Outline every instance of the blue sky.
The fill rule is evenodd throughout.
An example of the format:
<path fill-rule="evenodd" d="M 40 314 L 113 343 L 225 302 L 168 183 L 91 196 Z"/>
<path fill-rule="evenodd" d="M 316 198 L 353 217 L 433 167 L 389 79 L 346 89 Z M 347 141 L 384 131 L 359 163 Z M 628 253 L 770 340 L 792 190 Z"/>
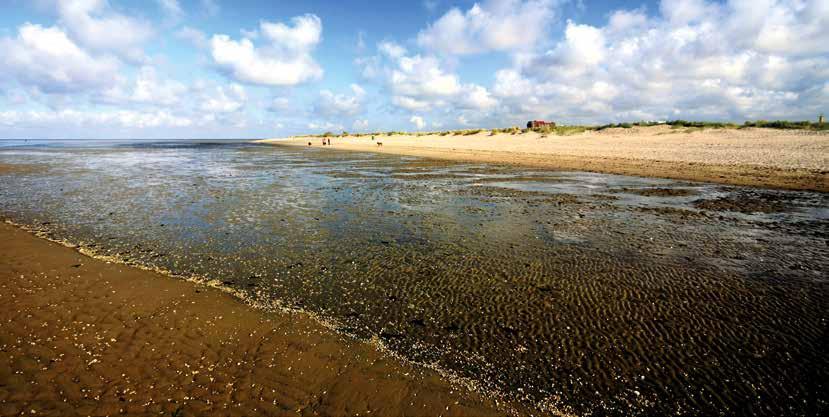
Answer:
<path fill-rule="evenodd" d="M 0 121 L 0 138 L 238 138 L 271 137 L 330 131 L 432 130 L 519 125 L 528 119 L 544 118 L 563 123 L 600 123 L 643 120 L 692 119 L 743 121 L 747 119 L 814 119 L 829 103 L 829 2 L 823 0 L 733 0 L 724 2 L 699 0 L 629 1 L 507 0 L 460 1 L 434 0 L 395 2 L 351 1 L 155 0 L 1 0 L 0 11 Z"/>

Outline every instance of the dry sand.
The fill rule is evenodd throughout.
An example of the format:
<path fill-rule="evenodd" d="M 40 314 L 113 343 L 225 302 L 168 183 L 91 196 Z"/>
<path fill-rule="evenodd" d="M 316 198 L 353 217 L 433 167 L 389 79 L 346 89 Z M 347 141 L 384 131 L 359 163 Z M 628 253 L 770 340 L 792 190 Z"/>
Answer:
<path fill-rule="evenodd" d="M 302 313 L 265 313 L 249 308 L 223 292 L 153 273 L 86 257 L 67 247 L 41 239 L 8 224 L 0 223 L 0 398 L 0 415 L 203 415 L 476 415 L 503 415 L 494 402 L 448 382 L 432 370 L 405 364 L 369 344 L 341 337 Z"/>
<path fill-rule="evenodd" d="M 544 135 L 536 133 L 491 135 L 487 130 L 474 135 L 425 135 L 421 136 L 401 135 L 375 137 L 383 146 L 376 145 L 370 136 L 332 138 L 332 147 L 336 149 L 379 152 L 453 160 L 510 164 L 562 170 L 573 170 L 715 182 L 730 184 L 806 190 L 829 191 L 829 132 L 751 128 L 743 129 L 675 129 L 665 125 L 649 127 L 616 128 L 587 132 L 570 136 Z M 295 137 L 284 139 L 266 139 L 261 142 L 283 145 L 321 147 L 321 139 L 316 137 Z"/>

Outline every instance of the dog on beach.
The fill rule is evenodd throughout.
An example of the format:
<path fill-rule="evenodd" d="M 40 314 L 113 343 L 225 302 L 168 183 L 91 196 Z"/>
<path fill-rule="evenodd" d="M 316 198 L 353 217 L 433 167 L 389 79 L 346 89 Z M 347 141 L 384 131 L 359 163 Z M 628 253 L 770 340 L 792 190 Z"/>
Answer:
<path fill-rule="evenodd" d="M 377 146 L 381 146 L 384 144 L 381 142 L 376 142 L 377 144 Z"/>

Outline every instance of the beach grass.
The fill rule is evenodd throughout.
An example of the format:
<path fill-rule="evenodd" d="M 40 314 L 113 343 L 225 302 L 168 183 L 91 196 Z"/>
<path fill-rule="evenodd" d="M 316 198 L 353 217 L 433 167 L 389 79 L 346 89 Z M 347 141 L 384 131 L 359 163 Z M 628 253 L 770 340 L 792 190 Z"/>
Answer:
<path fill-rule="evenodd" d="M 818 123 L 806 121 L 794 121 L 778 120 L 774 121 L 759 120 L 755 121 L 746 121 L 743 126 L 744 127 L 773 128 L 771 129 L 782 129 L 786 130 L 793 129 L 811 130 L 822 131 L 829 130 L 829 123 Z"/>
<path fill-rule="evenodd" d="M 338 134 L 328 131 L 320 134 L 300 135 L 302 137 L 355 137 L 378 136 L 472 136 L 485 132 L 489 132 L 488 137 L 503 134 L 515 135 L 533 132 L 548 136 L 569 136 L 591 131 L 600 131 L 613 128 L 628 129 L 636 127 L 645 127 L 663 125 L 669 126 L 673 129 L 688 133 L 708 129 L 728 129 L 761 128 L 789 130 L 829 131 L 829 123 L 821 123 L 806 121 L 775 120 L 771 121 L 766 120 L 746 121 L 742 124 L 734 122 L 704 121 L 693 121 L 678 119 L 666 121 L 644 121 L 611 123 L 600 125 L 567 125 L 543 126 L 535 128 L 520 128 L 516 126 L 502 128 L 446 130 L 442 131 L 414 132 L 398 131 L 351 133 L 344 131 Z"/>

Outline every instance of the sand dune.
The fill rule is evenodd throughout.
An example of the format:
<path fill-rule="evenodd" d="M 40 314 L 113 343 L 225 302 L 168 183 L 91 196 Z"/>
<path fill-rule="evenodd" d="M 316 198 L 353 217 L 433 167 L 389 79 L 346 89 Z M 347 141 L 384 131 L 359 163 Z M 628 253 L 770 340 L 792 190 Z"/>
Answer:
<path fill-rule="evenodd" d="M 829 191 L 829 132 L 751 128 L 743 129 L 672 129 L 669 125 L 652 127 L 614 128 L 567 136 L 547 135 L 532 132 L 514 135 L 503 133 L 492 135 L 486 130 L 474 135 L 384 135 L 375 137 L 383 146 L 376 145 L 371 136 L 349 136 L 332 138 L 332 147 L 336 149 L 380 152 L 436 158 L 524 165 L 566 170 L 579 170 L 632 175 L 649 176 L 779 188 Z M 286 146 L 321 146 L 321 139 L 316 137 L 295 137 L 284 139 L 267 139 L 260 142 Z"/>

